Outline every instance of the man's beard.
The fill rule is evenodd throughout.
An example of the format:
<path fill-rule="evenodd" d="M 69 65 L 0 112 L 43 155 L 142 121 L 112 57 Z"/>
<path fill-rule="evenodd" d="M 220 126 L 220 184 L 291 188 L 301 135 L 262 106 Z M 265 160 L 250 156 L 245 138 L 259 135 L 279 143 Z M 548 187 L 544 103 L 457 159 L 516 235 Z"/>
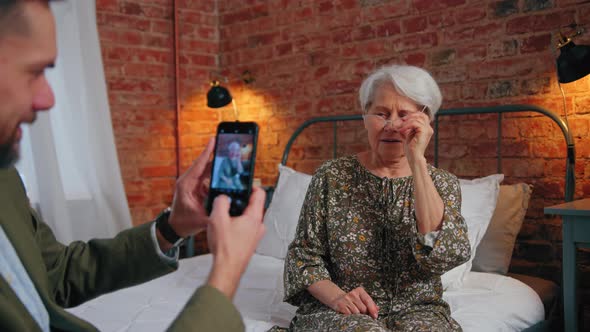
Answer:
<path fill-rule="evenodd" d="M 19 156 L 18 149 L 15 148 L 15 144 L 14 140 L 10 140 L 10 141 L 4 144 L 0 144 L 0 168 L 6 168 L 12 166 L 17 160 Z"/>

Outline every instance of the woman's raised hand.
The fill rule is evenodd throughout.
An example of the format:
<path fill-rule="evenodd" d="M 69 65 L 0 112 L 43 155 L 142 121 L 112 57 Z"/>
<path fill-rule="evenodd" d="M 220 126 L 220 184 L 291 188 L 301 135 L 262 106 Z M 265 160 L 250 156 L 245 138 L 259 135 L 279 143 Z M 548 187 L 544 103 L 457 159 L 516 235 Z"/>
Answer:
<path fill-rule="evenodd" d="M 403 137 L 405 154 L 411 166 L 417 158 L 424 158 L 425 152 L 434 131 L 430 124 L 430 120 L 427 114 L 420 112 L 413 112 L 403 119 L 400 127 L 398 130 Z"/>

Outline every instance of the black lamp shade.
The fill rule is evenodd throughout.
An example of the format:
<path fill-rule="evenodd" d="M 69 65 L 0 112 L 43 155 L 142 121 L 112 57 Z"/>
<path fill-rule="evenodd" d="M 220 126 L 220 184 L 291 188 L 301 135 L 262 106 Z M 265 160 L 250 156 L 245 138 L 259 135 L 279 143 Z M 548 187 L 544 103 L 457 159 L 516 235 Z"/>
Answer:
<path fill-rule="evenodd" d="M 228 89 L 217 84 L 212 85 L 211 89 L 207 92 L 207 106 L 211 108 L 218 108 L 223 107 L 227 105 L 232 102 L 232 97 Z"/>
<path fill-rule="evenodd" d="M 582 45 L 576 45 L 571 41 L 560 48 L 560 54 L 557 60 L 557 68 L 558 78 L 560 83 L 568 83 L 573 82 L 589 74 L 590 74 L 590 46 Z"/>

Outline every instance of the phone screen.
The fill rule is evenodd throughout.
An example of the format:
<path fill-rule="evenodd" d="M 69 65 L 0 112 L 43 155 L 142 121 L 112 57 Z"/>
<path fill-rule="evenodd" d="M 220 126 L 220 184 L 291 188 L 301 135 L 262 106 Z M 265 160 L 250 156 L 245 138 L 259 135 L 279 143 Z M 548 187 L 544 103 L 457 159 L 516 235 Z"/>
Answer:
<path fill-rule="evenodd" d="M 231 200 L 230 211 L 230 215 L 234 216 L 241 215 L 248 203 L 251 191 L 254 171 L 258 126 L 252 122 L 222 122 L 218 127 L 214 157 L 212 168 L 211 181 L 207 206 L 210 213 L 212 207 L 212 203 L 215 197 L 221 194 L 229 196 Z"/>

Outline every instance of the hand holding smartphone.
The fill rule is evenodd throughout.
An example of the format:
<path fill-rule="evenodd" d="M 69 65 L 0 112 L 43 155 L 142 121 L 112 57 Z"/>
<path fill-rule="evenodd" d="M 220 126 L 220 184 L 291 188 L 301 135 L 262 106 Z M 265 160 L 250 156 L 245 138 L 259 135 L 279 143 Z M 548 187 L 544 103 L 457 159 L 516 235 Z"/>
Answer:
<path fill-rule="evenodd" d="M 212 164 L 210 188 L 206 206 L 210 215 L 214 199 L 221 194 L 229 196 L 231 200 L 230 209 L 230 216 L 236 216 L 241 215 L 248 204 L 249 199 L 252 189 L 252 184 L 254 172 L 256 150 L 259 126 L 254 122 L 221 122 L 218 126 L 217 130 L 214 154 L 214 159 Z"/>

